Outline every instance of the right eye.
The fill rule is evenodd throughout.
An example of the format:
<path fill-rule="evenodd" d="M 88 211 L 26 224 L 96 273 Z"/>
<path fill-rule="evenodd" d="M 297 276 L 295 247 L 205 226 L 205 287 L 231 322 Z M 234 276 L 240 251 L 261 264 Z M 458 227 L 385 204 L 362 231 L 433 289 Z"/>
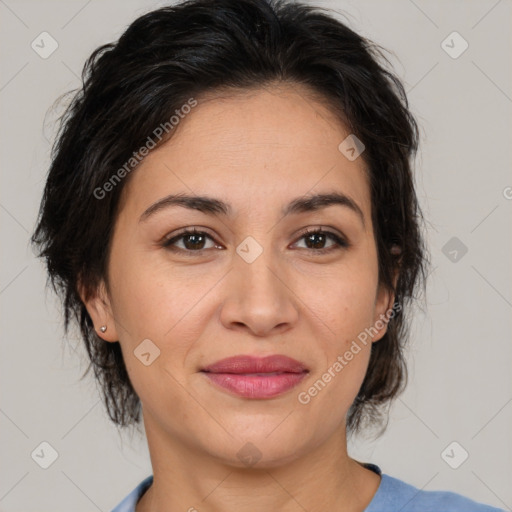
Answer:
<path fill-rule="evenodd" d="M 203 247 L 207 238 L 214 242 L 212 237 L 205 232 L 197 230 L 195 229 L 187 229 L 169 239 L 165 240 L 162 244 L 162 246 L 171 251 L 189 253 L 186 255 L 193 255 L 190 253 L 199 253 L 204 250 L 213 248 L 214 247 L 219 247 L 214 243 L 212 247 Z M 179 247 L 175 244 L 179 241 L 183 243 L 183 247 Z"/>

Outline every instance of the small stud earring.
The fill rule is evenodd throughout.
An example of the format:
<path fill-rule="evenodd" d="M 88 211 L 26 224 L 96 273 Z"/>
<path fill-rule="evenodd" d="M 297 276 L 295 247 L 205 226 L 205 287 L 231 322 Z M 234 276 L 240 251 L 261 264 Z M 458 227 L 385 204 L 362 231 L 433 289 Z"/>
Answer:
<path fill-rule="evenodd" d="M 108 326 L 104 325 L 100 327 L 100 331 L 103 333 L 105 333 L 107 329 L 107 327 Z"/>

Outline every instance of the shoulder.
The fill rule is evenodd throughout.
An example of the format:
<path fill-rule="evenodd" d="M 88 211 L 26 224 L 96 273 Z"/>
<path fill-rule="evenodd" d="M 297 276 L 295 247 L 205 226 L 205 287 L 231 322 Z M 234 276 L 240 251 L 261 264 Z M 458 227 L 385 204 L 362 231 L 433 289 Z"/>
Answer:
<path fill-rule="evenodd" d="M 149 488 L 153 481 L 153 475 L 150 475 L 140 483 L 110 512 L 135 512 L 135 508 L 137 503 L 147 489 Z"/>
<path fill-rule="evenodd" d="M 477 502 L 460 494 L 448 491 L 425 491 L 396 478 L 390 476 L 386 474 L 381 474 L 381 483 L 374 497 L 365 512 L 388 512 L 399 510 L 403 512 L 502 512 L 504 510 Z"/>
<path fill-rule="evenodd" d="M 403 481 L 386 474 L 382 474 L 377 466 L 372 465 L 381 476 L 381 483 L 372 500 L 364 512 L 402 512 L 504 512 L 504 510 L 477 502 L 459 494 L 448 491 L 425 491 L 417 488 Z M 152 483 L 153 479 L 152 475 L 144 480 L 125 497 L 111 512 L 134 512 L 137 502 Z"/>

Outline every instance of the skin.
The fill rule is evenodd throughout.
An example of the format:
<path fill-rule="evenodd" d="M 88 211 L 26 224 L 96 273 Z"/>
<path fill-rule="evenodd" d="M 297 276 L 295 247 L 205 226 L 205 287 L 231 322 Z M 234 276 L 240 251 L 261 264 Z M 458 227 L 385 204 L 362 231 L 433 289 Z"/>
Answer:
<path fill-rule="evenodd" d="M 113 235 L 108 271 L 109 282 L 85 303 L 99 335 L 107 342 L 119 341 L 130 378 L 141 402 L 155 482 L 138 502 L 136 512 L 205 511 L 364 511 L 379 487 L 380 477 L 347 455 L 346 415 L 364 379 L 370 357 L 370 342 L 306 405 L 299 403 L 298 394 L 309 389 L 365 329 L 372 325 L 393 306 L 393 294 L 379 285 L 377 253 L 371 219 L 371 197 L 362 157 L 350 162 L 337 148 L 350 133 L 325 105 L 314 99 L 303 86 L 285 84 L 198 99 L 198 105 L 182 121 L 171 139 L 148 155 L 125 185 Z M 205 365 L 236 354 L 258 355 L 283 354 L 305 363 L 311 372 L 297 387 L 273 399 L 245 399 L 218 389 L 200 371 Z M 234 216 L 211 215 L 177 206 L 162 209 L 141 223 L 139 217 L 149 206 L 166 195 L 180 192 L 217 197 L 231 204 Z M 339 205 L 283 217 L 280 209 L 294 198 L 335 190 L 351 197 L 361 208 L 365 225 L 353 210 Z M 329 237 L 315 246 L 302 236 L 305 228 L 323 227 L 343 237 L 351 244 L 322 255 L 314 252 L 337 244 Z M 172 252 L 160 242 L 177 234 L 185 227 L 195 227 L 211 236 L 201 244 L 182 237 L 175 244 L 182 252 Z M 254 238 L 264 250 L 254 262 L 248 264 L 235 250 L 248 235 Z M 144 339 L 151 339 L 161 354 L 147 367 L 132 353 Z M 251 467 L 237 458 L 237 452 L 251 441 L 261 458 Z M 370 341 L 378 341 L 385 333 L 386 325 Z M 109 326 L 105 334 L 99 331 L 101 325 Z"/>

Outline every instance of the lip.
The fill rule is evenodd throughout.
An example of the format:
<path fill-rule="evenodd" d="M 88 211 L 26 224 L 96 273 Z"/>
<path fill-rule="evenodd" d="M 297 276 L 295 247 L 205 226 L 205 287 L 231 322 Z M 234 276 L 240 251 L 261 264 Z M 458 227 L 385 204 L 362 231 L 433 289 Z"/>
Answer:
<path fill-rule="evenodd" d="M 247 355 L 239 355 L 220 360 L 202 369 L 202 371 L 213 373 L 248 374 L 249 373 L 272 373 L 276 372 L 297 373 L 301 373 L 309 369 L 300 362 L 287 356 L 281 355 L 274 355 L 263 357 L 258 357 Z"/>
<path fill-rule="evenodd" d="M 224 359 L 206 367 L 201 371 L 214 384 L 238 396 L 255 399 L 271 398 L 282 394 L 296 386 L 310 372 L 304 365 L 296 360 L 283 355 L 275 355 L 262 358 L 244 355 Z"/>

